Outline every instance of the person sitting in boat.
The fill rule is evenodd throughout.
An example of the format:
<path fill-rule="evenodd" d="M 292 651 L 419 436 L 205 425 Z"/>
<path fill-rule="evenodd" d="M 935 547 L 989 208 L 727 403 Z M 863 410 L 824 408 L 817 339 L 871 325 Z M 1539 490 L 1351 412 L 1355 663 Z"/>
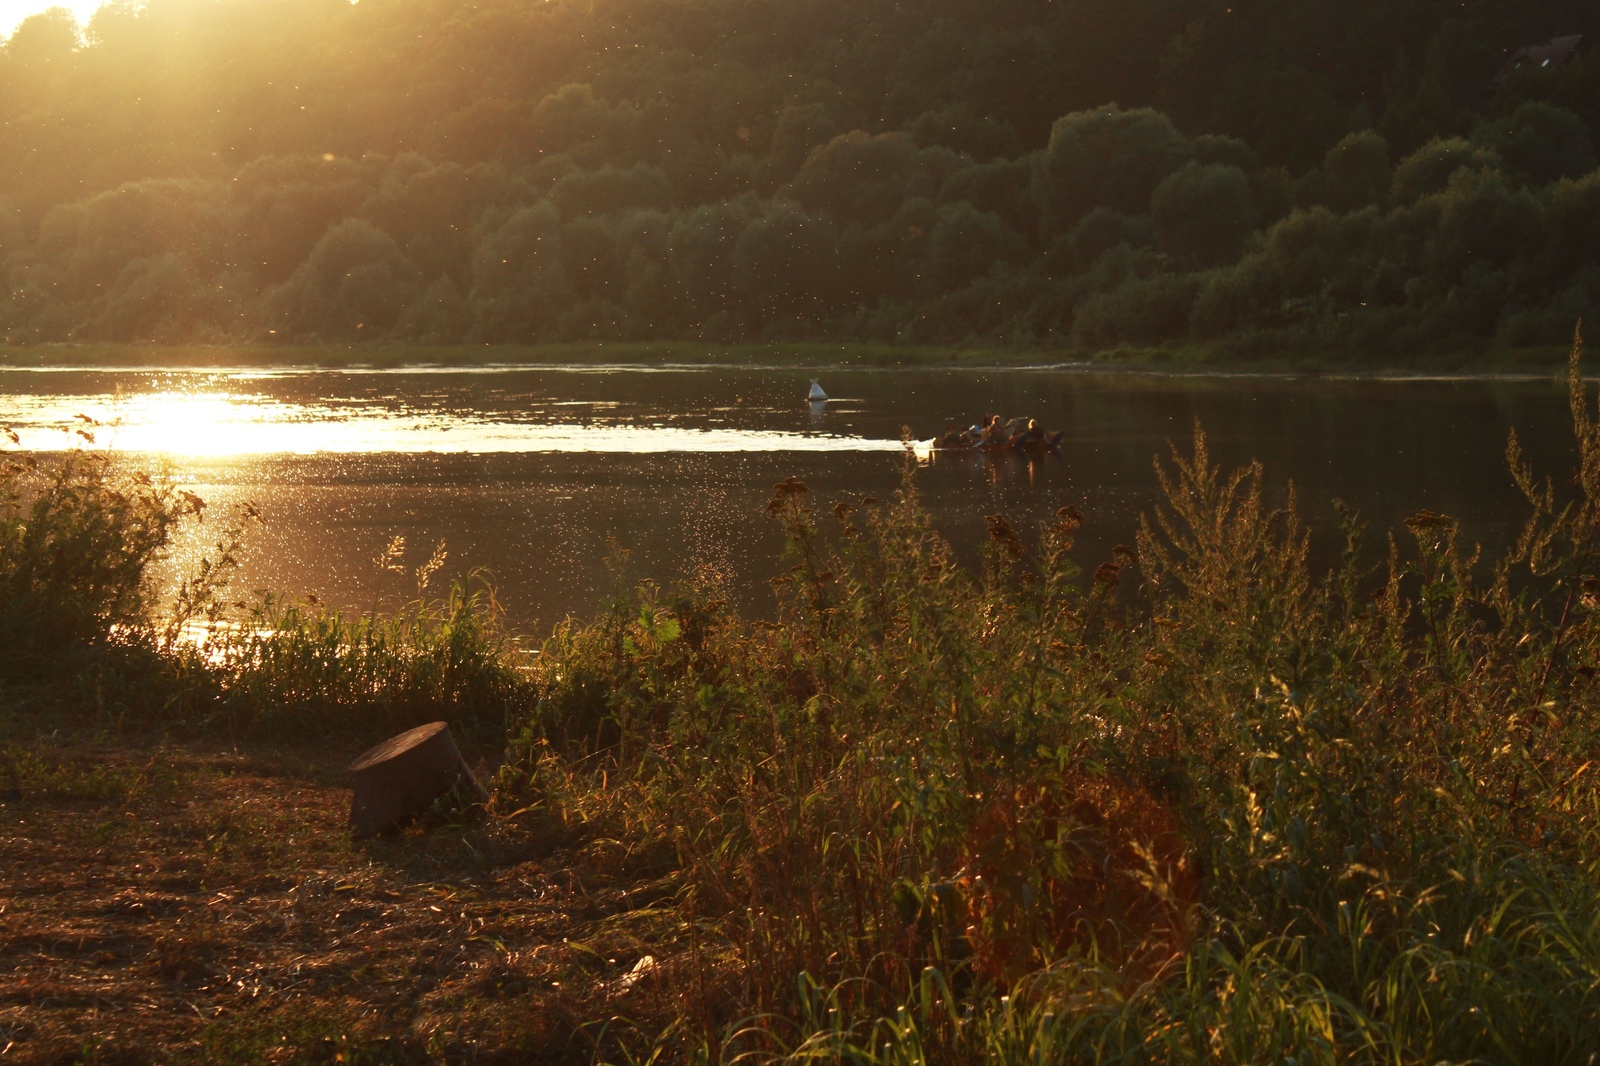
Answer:
<path fill-rule="evenodd" d="M 1047 434 L 1035 419 L 1029 419 L 1027 425 L 1015 440 L 1015 447 L 1019 450 L 1032 454 L 1039 454 L 1054 447 L 1062 434 Z"/>

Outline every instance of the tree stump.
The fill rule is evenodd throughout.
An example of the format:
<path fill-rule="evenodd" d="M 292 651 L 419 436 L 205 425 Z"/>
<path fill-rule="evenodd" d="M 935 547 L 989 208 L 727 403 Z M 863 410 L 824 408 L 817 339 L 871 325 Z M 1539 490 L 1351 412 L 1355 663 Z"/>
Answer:
<path fill-rule="evenodd" d="M 438 721 L 414 728 L 368 750 L 350 766 L 354 791 L 349 821 L 352 836 L 356 839 L 400 830 L 441 796 L 455 788 L 483 803 L 489 798 L 463 759 L 445 721 Z"/>

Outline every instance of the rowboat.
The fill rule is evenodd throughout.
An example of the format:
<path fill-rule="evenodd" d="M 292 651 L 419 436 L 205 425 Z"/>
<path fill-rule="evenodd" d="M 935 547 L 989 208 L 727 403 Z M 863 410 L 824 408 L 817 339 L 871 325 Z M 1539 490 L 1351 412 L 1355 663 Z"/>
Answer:
<path fill-rule="evenodd" d="M 939 451 L 974 451 L 988 454 L 1015 452 L 1037 455 L 1058 452 L 1065 435 L 1064 431 L 1043 432 L 1034 427 L 998 436 L 986 436 L 975 427 L 960 433 L 950 430 L 932 442 L 932 449 Z"/>

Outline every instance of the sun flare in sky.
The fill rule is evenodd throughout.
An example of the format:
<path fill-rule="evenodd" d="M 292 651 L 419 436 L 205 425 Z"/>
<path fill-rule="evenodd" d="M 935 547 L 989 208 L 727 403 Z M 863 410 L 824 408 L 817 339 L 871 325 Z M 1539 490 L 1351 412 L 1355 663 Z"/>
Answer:
<path fill-rule="evenodd" d="M 19 24 L 28 17 L 53 7 L 65 7 L 73 13 L 80 25 L 86 25 L 89 19 L 101 4 L 101 0 L 64 0 L 54 3 L 44 0 L 0 0 L 0 37 L 8 38 Z"/>

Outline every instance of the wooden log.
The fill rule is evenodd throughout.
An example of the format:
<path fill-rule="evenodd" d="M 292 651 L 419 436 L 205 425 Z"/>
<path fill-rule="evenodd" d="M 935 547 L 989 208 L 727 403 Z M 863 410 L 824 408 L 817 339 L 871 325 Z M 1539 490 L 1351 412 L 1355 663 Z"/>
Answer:
<path fill-rule="evenodd" d="M 350 767 L 354 792 L 349 822 L 352 835 L 356 839 L 400 830 L 442 795 L 455 789 L 483 803 L 489 798 L 466 764 L 445 722 L 440 721 L 413 728 L 366 751 Z"/>

